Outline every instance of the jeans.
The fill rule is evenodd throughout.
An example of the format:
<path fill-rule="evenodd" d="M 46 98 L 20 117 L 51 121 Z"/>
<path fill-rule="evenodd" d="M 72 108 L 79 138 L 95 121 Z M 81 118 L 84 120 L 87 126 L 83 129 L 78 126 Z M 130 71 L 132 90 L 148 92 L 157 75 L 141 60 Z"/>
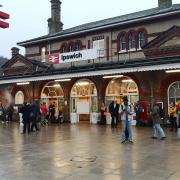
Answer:
<path fill-rule="evenodd" d="M 131 141 L 132 141 L 132 134 L 131 121 L 123 120 L 122 121 L 122 141 L 125 141 L 126 139 L 125 130 L 126 132 L 126 127 L 127 127 L 129 135 L 128 140 Z"/>
<path fill-rule="evenodd" d="M 111 125 L 112 129 L 114 127 L 117 127 L 118 123 L 118 116 L 112 116 Z"/>
<path fill-rule="evenodd" d="M 161 124 L 155 124 L 153 127 L 154 131 L 154 135 L 152 136 L 157 137 L 158 137 L 159 134 L 160 138 L 165 137 L 165 134 L 163 130 L 160 125 Z"/>

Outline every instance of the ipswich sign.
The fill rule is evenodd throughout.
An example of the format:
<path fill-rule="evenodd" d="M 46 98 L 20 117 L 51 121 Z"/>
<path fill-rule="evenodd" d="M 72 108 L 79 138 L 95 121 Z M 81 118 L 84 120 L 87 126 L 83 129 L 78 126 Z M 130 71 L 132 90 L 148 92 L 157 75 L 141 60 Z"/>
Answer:
<path fill-rule="evenodd" d="M 98 57 L 98 53 L 96 49 L 86 49 L 86 50 L 70 52 L 66 53 L 62 53 L 50 54 L 48 58 L 48 64 L 57 64 L 73 62 L 87 60 L 96 59 Z"/>

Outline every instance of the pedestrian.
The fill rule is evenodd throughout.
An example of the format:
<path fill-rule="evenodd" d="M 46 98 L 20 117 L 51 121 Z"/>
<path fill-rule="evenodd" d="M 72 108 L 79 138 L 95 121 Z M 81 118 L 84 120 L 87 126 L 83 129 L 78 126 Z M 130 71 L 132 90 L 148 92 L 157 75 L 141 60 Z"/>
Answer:
<path fill-rule="evenodd" d="M 5 121 L 5 108 L 3 106 L 2 102 L 0 100 L 0 119 L 3 124 Z"/>
<path fill-rule="evenodd" d="M 50 122 L 53 122 L 55 119 L 55 102 L 53 102 L 53 103 L 49 105 L 49 118 Z"/>
<path fill-rule="evenodd" d="M 47 109 L 46 104 L 44 101 L 43 104 L 41 106 L 41 124 L 43 125 L 47 124 L 46 123 Z"/>
<path fill-rule="evenodd" d="M 178 102 L 177 100 L 176 111 L 176 115 L 177 119 L 178 127 L 180 127 L 180 99 Z"/>
<path fill-rule="evenodd" d="M 153 128 L 154 132 L 152 138 L 154 139 L 158 139 L 158 135 L 159 135 L 161 140 L 164 140 L 166 137 L 164 132 L 163 129 L 162 129 L 160 124 L 161 120 L 160 116 L 160 112 L 158 104 L 155 103 L 153 106 L 151 116 L 153 123 Z"/>
<path fill-rule="evenodd" d="M 141 120 L 141 113 L 145 111 L 144 110 L 139 101 L 138 100 L 134 108 L 136 115 L 136 127 L 143 126 L 143 122 Z"/>
<path fill-rule="evenodd" d="M 12 117 L 13 115 L 14 109 L 12 105 L 12 103 L 7 109 L 7 121 L 12 121 Z"/>
<path fill-rule="evenodd" d="M 116 100 L 114 102 L 113 100 L 109 106 L 109 111 L 111 115 L 112 120 L 111 121 L 111 128 L 117 128 L 118 122 L 119 109 L 119 105 Z"/>
<path fill-rule="evenodd" d="M 30 131 L 30 105 L 26 103 L 28 102 L 24 102 L 23 107 L 22 106 L 21 110 L 23 121 L 23 130 L 22 134 L 26 134 L 26 130 L 27 130 L 29 135 Z"/>
<path fill-rule="evenodd" d="M 121 106 L 120 111 L 119 111 L 121 115 L 122 129 L 122 142 L 120 143 L 124 144 L 126 141 L 126 135 L 127 137 L 126 132 L 127 134 L 126 129 L 127 127 L 128 132 L 128 141 L 131 143 L 133 143 L 132 138 L 132 131 L 131 122 L 133 119 L 133 110 L 132 106 L 128 103 L 128 98 L 126 96 L 123 98 L 123 102 Z"/>
<path fill-rule="evenodd" d="M 39 120 L 40 114 L 40 108 L 38 104 L 38 101 L 35 101 L 31 106 L 31 111 L 30 115 L 31 119 L 31 132 L 35 131 L 34 130 L 34 126 L 37 132 L 38 130 L 39 132 L 39 128 L 37 126 L 37 121 Z"/>
<path fill-rule="evenodd" d="M 102 103 L 101 108 L 101 116 L 100 123 L 101 125 L 105 125 L 106 123 L 106 117 L 107 109 L 104 103 Z"/>
<path fill-rule="evenodd" d="M 176 131 L 177 131 L 177 127 L 176 114 L 177 109 L 175 103 L 171 103 L 169 107 L 169 118 L 171 125 L 171 131 L 175 130 Z"/>

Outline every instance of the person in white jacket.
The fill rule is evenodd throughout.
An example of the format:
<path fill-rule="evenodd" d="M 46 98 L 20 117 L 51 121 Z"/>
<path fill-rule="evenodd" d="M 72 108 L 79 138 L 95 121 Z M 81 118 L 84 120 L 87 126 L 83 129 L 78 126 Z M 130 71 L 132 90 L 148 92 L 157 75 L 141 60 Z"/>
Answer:
<path fill-rule="evenodd" d="M 122 143 L 123 145 L 126 141 L 126 137 L 125 133 L 127 127 L 128 130 L 128 141 L 131 143 L 133 143 L 132 138 L 132 133 L 131 122 L 133 119 L 133 110 L 132 106 L 128 103 L 128 98 L 126 97 L 123 98 L 123 103 L 121 104 L 120 109 L 119 111 L 121 115 L 122 129 Z"/>

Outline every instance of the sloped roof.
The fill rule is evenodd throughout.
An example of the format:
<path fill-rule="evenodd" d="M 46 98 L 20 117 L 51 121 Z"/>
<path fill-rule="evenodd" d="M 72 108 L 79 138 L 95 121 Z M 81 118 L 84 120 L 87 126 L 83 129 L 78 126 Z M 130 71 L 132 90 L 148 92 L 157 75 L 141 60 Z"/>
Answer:
<path fill-rule="evenodd" d="M 47 68 L 47 65 L 46 65 L 40 61 L 29 59 L 20 54 L 16 54 L 18 55 L 13 56 L 10 60 L 3 64 L 3 65 L 0 67 L 4 69 L 5 68 L 13 61 L 15 61 L 13 60 L 19 58 L 22 59 L 27 62 L 35 66 L 38 66 L 43 68 Z"/>
<path fill-rule="evenodd" d="M 137 12 L 124 15 L 106 19 L 89 23 L 88 23 L 74 27 L 67 29 L 61 31 L 56 33 L 50 34 L 36 38 L 21 42 L 17 43 L 17 44 L 21 46 L 25 46 L 31 44 L 44 41 L 46 40 L 50 40 L 63 37 L 66 37 L 73 34 L 83 33 L 84 32 L 88 32 L 99 29 L 99 30 L 116 26 L 119 26 L 125 24 L 129 24 L 133 22 L 137 22 L 142 20 L 146 20 L 149 18 L 157 18 L 153 16 L 156 16 L 161 17 L 170 15 L 170 13 L 180 13 L 180 4 L 175 4 L 170 8 L 164 9 L 154 8 Z"/>
<path fill-rule="evenodd" d="M 100 64 L 95 66 L 93 65 L 89 65 L 86 67 L 84 66 L 80 68 L 68 69 L 60 69 L 56 71 L 44 71 L 40 73 L 36 73 L 34 72 L 30 73 L 13 75 L 9 76 L 9 75 L 0 76 L 0 84 L 4 84 L 20 82 L 34 81 L 49 80 L 50 80 L 79 77 L 88 77 L 106 75 L 120 74 L 136 72 L 155 71 L 175 69 L 179 69 L 180 67 L 179 57 L 172 57 L 149 59 L 144 60 L 140 59 L 137 60 L 132 63 L 131 61 L 125 62 L 127 63 L 121 62 L 108 62 L 105 64 Z"/>

